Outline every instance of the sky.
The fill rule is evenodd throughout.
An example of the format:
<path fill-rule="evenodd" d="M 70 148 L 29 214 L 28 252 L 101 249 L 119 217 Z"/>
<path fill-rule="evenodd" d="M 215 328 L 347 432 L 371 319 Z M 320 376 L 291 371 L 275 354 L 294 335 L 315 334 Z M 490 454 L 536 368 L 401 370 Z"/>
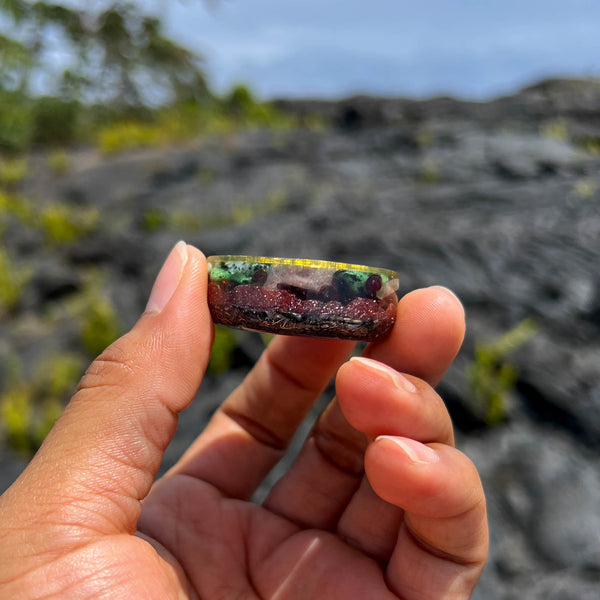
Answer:
<path fill-rule="evenodd" d="M 247 83 L 261 98 L 288 97 L 312 97 L 337 98 L 356 93 L 421 97 L 443 94 L 475 99 L 483 99 L 507 93 L 548 76 L 600 76 L 600 0 L 213 0 L 148 0 L 155 5 L 166 22 L 168 31 L 178 42 L 204 55 L 210 83 L 219 91 L 224 91 L 236 83 Z"/>

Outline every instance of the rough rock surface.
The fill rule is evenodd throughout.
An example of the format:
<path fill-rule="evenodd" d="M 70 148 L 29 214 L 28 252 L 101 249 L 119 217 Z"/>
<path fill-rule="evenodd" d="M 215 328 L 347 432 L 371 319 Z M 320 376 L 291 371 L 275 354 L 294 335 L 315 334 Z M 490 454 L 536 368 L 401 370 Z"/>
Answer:
<path fill-rule="evenodd" d="M 41 205 L 57 199 L 77 207 L 92 206 L 100 210 L 100 226 L 82 240 L 47 251 L 38 232 L 9 227 L 4 230 L 4 244 L 22 264 L 32 264 L 35 271 L 11 319 L 0 320 L 0 350 L 18 352 L 26 366 L 49 349 L 72 347 L 75 334 L 69 327 L 53 327 L 39 315 L 58 314 L 56 322 L 66 324 L 57 307 L 83 286 L 84 274 L 92 266 L 105 274 L 104 288 L 118 308 L 123 327 L 130 327 L 141 310 L 159 265 L 173 243 L 181 236 L 210 254 L 233 253 L 321 258 L 381 266 L 401 272 L 401 292 L 432 284 L 447 285 L 457 293 L 467 308 L 468 334 L 463 350 L 439 389 L 448 402 L 459 433 L 459 446 L 477 463 L 487 492 L 492 536 L 490 560 L 475 596 L 482 599 L 565 600 L 597 599 L 600 579 L 600 86 L 597 82 L 547 81 L 509 97 L 482 104 L 442 98 L 426 101 L 356 98 L 340 102 L 279 102 L 283 110 L 321 115 L 325 126 L 320 130 L 259 131 L 206 140 L 182 149 L 145 151 L 104 160 L 89 150 L 73 154 L 70 172 L 59 177 L 50 173 L 42 157 L 31 158 L 32 175 L 18 192 Z M 537 334 L 511 357 L 520 373 L 506 401 L 506 422 L 490 427 L 468 394 L 465 373 L 477 343 L 493 339 L 530 317 L 537 325 Z M 261 341 L 251 335 L 240 337 L 242 362 L 226 376 L 208 378 L 191 408 L 185 413 L 176 439 L 166 455 L 165 467 L 172 463 L 202 426 L 223 395 L 239 381 L 246 366 L 258 353 Z M 3 490 L 24 463 L 4 449 L 0 455 Z M 159 225 L 149 227 L 148 215 L 159 215 Z M 277 478 L 280 467 L 261 490 Z"/>

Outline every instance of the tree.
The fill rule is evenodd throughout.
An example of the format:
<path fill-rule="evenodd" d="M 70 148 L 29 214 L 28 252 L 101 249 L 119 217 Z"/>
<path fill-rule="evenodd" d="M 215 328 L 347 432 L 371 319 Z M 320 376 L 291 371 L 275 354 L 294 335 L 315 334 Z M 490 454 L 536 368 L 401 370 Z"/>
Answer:
<path fill-rule="evenodd" d="M 33 95 L 35 86 L 42 87 L 44 93 L 61 97 L 66 100 L 77 100 L 90 103 L 102 103 L 116 109 L 162 104 L 206 96 L 208 91 L 198 56 L 165 36 L 161 21 L 155 16 L 144 13 L 138 4 L 120 0 L 90 3 L 83 8 L 73 8 L 47 1 L 0 0 L 0 14 L 5 16 L 6 28 L 19 33 L 0 32 L 0 91 L 19 91 L 28 96 Z M 61 49 L 61 60 L 52 59 L 52 52 L 58 44 Z"/>

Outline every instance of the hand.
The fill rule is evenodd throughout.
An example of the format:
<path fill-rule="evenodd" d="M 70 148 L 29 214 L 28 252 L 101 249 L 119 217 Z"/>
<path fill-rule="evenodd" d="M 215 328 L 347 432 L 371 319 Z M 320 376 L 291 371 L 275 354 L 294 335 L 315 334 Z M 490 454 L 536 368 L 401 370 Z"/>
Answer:
<path fill-rule="evenodd" d="M 383 342 L 366 347 L 365 357 L 345 362 L 352 348 L 351 342 L 275 337 L 242 385 L 227 399 L 178 463 L 153 485 L 164 451 L 176 430 L 177 414 L 193 400 L 209 357 L 213 330 L 206 302 L 207 271 L 202 253 L 180 242 L 171 253 L 157 278 L 145 313 L 131 331 L 113 344 L 89 368 L 72 400 L 25 472 L 0 499 L 0 598 L 21 599 L 250 599 L 468 599 L 487 558 L 487 530 L 484 495 L 473 463 L 453 447 L 452 425 L 443 403 L 433 388 L 457 353 L 464 333 L 464 313 L 456 297 L 441 287 L 414 291 L 400 300 L 396 328 Z M 261 507 L 247 501 L 257 486 L 283 454 L 298 425 L 336 372 L 337 399 L 323 412 L 294 464 L 275 486 Z"/>

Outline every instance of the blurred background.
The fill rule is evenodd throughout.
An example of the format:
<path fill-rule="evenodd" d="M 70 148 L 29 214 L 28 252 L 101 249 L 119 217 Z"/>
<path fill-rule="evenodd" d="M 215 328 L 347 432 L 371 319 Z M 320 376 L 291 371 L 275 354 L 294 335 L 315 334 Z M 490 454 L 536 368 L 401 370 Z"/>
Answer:
<path fill-rule="evenodd" d="M 482 599 L 597 599 L 600 580 L 600 67 L 600 4 L 592 0 L 412 2 L 385 0 L 275 3 L 265 0 L 94 2 L 1 0 L 0 11 L 0 492 L 12 483 L 43 440 L 92 358 L 136 321 L 165 255 L 182 238 L 209 254 L 234 253 L 331 259 L 391 268 L 401 273 L 401 294 L 423 285 L 444 284 L 458 293 L 466 308 L 468 332 L 463 349 L 439 389 L 452 414 L 460 447 L 477 463 L 486 489 L 492 532 L 490 560 L 475 596 Z M 218 328 L 208 373 L 197 400 L 184 414 L 162 469 L 169 467 L 199 431 L 219 402 L 242 378 L 269 340 L 256 334 Z M 286 467 L 286 460 L 269 477 L 258 499 Z M 319 406 L 334 394 L 330 387 Z"/>

